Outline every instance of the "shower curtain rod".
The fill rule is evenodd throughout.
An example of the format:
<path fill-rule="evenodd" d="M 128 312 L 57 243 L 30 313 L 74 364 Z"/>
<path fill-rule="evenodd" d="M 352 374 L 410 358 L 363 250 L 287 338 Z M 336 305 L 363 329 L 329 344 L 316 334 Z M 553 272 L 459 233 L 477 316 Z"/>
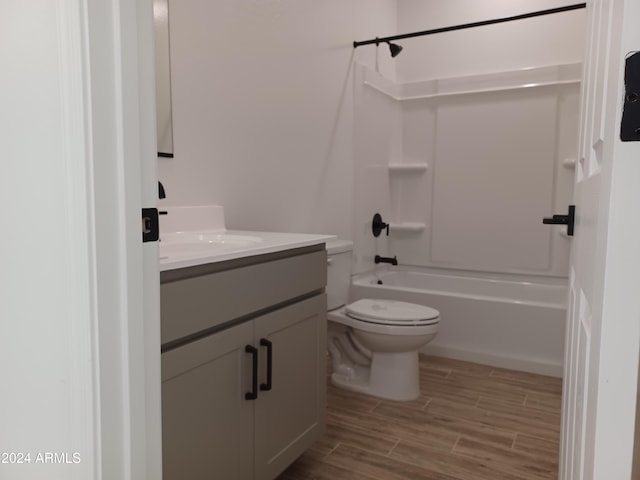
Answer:
<path fill-rule="evenodd" d="M 470 23 L 416 32 L 385 37 L 362 41 L 353 41 L 354 48 L 364 45 L 383 43 L 391 41 L 446 32 L 488 25 L 530 18 L 540 16 L 558 13 L 585 8 L 587 3 L 582 3 L 544 10 L 508 17 Z"/>

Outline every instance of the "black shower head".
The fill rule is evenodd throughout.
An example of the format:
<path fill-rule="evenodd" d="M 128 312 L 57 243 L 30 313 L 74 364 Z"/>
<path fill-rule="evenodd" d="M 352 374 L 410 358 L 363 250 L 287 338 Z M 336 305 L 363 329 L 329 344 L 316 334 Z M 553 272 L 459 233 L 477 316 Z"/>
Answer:
<path fill-rule="evenodd" d="M 389 45 L 391 57 L 394 58 L 402 51 L 403 47 L 400 45 L 392 43 L 388 40 L 381 40 L 378 38 L 374 39 L 376 40 L 368 41 L 368 43 L 375 43 L 376 47 L 378 47 L 379 43 L 383 42 L 388 44 Z M 362 43 L 354 42 L 354 49 Z"/>
<path fill-rule="evenodd" d="M 393 58 L 394 58 L 402 51 L 403 47 L 397 44 L 391 43 L 392 42 L 387 42 L 389 45 L 391 56 Z"/>

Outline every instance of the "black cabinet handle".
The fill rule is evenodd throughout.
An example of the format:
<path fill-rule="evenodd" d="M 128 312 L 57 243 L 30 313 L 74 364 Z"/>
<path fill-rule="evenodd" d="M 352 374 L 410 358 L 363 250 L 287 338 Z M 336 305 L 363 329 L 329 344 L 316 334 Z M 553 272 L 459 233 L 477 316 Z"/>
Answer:
<path fill-rule="evenodd" d="M 258 389 L 258 350 L 254 347 L 250 345 L 245 345 L 245 352 L 252 354 L 252 392 L 245 392 L 245 400 L 253 400 L 257 399 L 258 395 L 257 391 Z"/>
<path fill-rule="evenodd" d="M 260 345 L 267 347 L 267 380 L 266 384 L 261 382 L 260 389 L 262 391 L 270 391 L 272 388 L 272 360 L 273 346 L 272 342 L 264 338 L 260 340 Z"/>
<path fill-rule="evenodd" d="M 575 211 L 575 205 L 569 205 L 567 215 L 554 215 L 550 218 L 543 218 L 543 224 L 554 224 L 567 225 L 567 235 L 572 237 L 574 233 Z"/>

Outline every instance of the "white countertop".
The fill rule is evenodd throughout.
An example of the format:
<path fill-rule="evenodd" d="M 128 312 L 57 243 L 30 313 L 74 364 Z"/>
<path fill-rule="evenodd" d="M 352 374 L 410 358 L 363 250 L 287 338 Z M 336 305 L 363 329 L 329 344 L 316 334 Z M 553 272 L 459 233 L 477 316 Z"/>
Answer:
<path fill-rule="evenodd" d="M 193 231 L 177 232 L 161 234 L 159 248 L 160 254 L 159 259 L 160 271 L 172 270 L 270 253 L 325 243 L 337 237 L 330 235 L 242 231 L 219 230 Z M 182 243 L 178 237 L 182 235 L 218 236 L 223 240 L 213 243 L 202 242 L 192 243 Z M 249 242 L 225 243 L 224 238 L 236 239 L 241 240 L 246 237 Z M 164 235 L 166 244 L 161 243 Z M 181 250 L 181 245 L 188 247 Z"/>
<path fill-rule="evenodd" d="M 194 206 L 163 206 L 164 214 L 160 219 L 159 271 L 166 271 L 277 252 L 325 243 L 336 238 L 332 235 L 304 234 L 230 230 L 226 230 L 224 210 L 221 205 L 198 205 Z"/>

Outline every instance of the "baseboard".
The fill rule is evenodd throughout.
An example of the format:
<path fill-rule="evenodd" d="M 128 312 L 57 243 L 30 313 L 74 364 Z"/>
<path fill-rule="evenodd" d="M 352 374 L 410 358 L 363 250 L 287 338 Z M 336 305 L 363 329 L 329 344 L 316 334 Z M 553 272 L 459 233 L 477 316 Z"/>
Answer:
<path fill-rule="evenodd" d="M 563 375 L 563 364 L 554 364 L 519 358 L 494 355 L 490 354 L 435 345 L 427 345 L 421 351 L 421 353 L 448 358 L 450 358 L 498 367 L 557 377 L 561 378 Z"/>

